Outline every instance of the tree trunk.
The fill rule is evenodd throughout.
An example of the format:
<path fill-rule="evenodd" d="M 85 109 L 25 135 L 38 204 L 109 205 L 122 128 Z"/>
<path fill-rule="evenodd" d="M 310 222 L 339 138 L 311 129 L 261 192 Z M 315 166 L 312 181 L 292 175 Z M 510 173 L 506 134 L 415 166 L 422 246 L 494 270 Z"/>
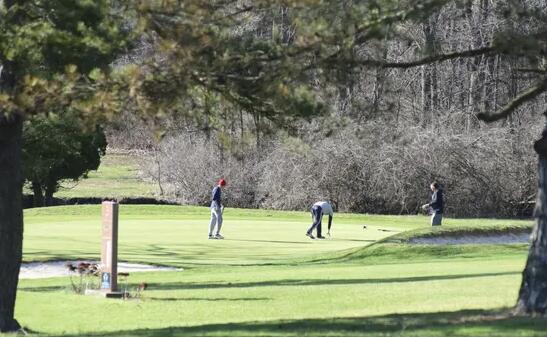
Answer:
<path fill-rule="evenodd" d="M 44 197 L 43 190 L 41 184 L 36 182 L 32 182 L 33 198 L 33 206 L 36 207 L 43 207 L 44 205 Z"/>
<path fill-rule="evenodd" d="M 56 191 L 56 189 L 57 189 L 55 185 L 46 185 L 45 190 L 45 206 L 50 207 L 48 206 L 53 206 L 53 195 Z"/>
<path fill-rule="evenodd" d="M 160 155 L 160 150 L 156 149 L 155 152 L 155 161 L 157 165 L 157 177 L 158 185 L 160 192 L 160 196 L 164 196 L 164 190 L 162 184 L 161 177 L 162 179 L 161 162 Z"/>
<path fill-rule="evenodd" d="M 432 112 L 434 112 L 434 93 L 436 90 L 434 86 L 436 77 L 436 69 L 434 63 L 426 66 L 422 66 L 421 80 L 422 84 L 422 103 L 423 117 L 422 126 L 424 127 L 430 124 L 433 120 Z M 423 30 L 425 41 L 424 49 L 426 54 L 433 55 L 437 52 L 437 47 L 438 41 L 436 41 L 437 19 L 436 15 L 432 15 L 423 25 Z"/>
<path fill-rule="evenodd" d="M 536 205 L 534 212 L 534 216 L 537 221 L 532 233 L 532 241 L 523 275 L 516 311 L 520 313 L 545 314 L 547 307 L 547 124 L 543 132 L 541 139 L 534 144 L 534 148 L 539 156 L 539 163 L 538 168 L 539 178 Z"/>
<path fill-rule="evenodd" d="M 19 273 L 22 257 L 23 224 L 22 201 L 21 155 L 22 135 L 22 118 L 16 115 L 7 118 L 0 115 L 0 246 L 0 332 L 17 331 L 20 327 L 14 316 L 14 312 Z"/>

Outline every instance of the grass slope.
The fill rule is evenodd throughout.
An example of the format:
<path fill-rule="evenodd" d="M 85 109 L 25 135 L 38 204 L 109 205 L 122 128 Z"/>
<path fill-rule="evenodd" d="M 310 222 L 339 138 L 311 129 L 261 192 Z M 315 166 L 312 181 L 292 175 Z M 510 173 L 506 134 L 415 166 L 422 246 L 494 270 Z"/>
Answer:
<path fill-rule="evenodd" d="M 128 289 L 134 290 L 141 281 L 150 285 L 141 298 L 124 301 L 74 295 L 68 290 L 69 278 L 21 280 L 16 311 L 17 318 L 36 335 L 63 336 L 387 336 L 491 335 L 514 336 L 540 336 L 546 326 L 545 320 L 508 317 L 504 308 L 514 305 L 527 252 L 527 245 L 410 246 L 400 242 L 389 242 L 389 236 L 411 230 L 428 231 L 427 217 L 402 217 L 336 214 L 332 239 L 312 242 L 303 235 L 310 222 L 310 216 L 305 212 L 227 209 L 225 215 L 225 240 L 206 240 L 209 212 L 207 208 L 174 206 L 122 206 L 120 217 L 120 258 L 126 261 L 151 263 L 185 267 L 184 271 L 160 273 L 135 273 L 129 277 Z M 100 208 L 96 206 L 74 206 L 25 210 L 24 261 L 60 259 L 99 258 Z M 446 219 L 444 228 L 530 226 L 530 221 L 470 220 Z"/>

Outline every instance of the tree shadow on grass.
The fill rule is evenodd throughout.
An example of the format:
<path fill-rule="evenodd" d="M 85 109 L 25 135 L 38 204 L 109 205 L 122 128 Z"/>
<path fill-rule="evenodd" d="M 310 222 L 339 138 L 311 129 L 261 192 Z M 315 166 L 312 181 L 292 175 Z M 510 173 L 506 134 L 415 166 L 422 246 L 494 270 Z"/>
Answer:
<path fill-rule="evenodd" d="M 65 261 L 83 261 L 96 260 L 100 259 L 100 255 L 99 255 L 81 250 L 73 250 L 71 251 L 56 252 L 57 255 L 51 255 L 50 256 L 51 252 L 45 252 L 41 251 L 31 252 L 25 253 L 23 263 L 27 264 L 28 263 L 52 262 Z"/>
<path fill-rule="evenodd" d="M 264 243 L 281 244 L 302 244 L 307 245 L 312 244 L 311 240 L 309 241 L 290 241 L 270 240 L 264 240 L 244 239 L 231 239 L 227 238 L 229 239 L 225 239 L 225 241 L 248 242 L 260 242 Z"/>
<path fill-rule="evenodd" d="M 353 279 L 349 278 L 345 279 L 292 279 L 274 280 L 254 282 L 242 282 L 208 283 L 200 282 L 200 283 L 186 282 L 149 283 L 149 289 L 156 290 L 193 289 L 228 288 L 248 288 L 274 286 L 310 286 L 333 285 L 368 284 L 383 283 L 395 283 L 420 282 L 450 280 L 485 277 L 492 277 L 512 275 L 519 275 L 521 272 L 513 272 L 484 273 L 474 274 L 440 275 L 421 276 L 392 278 L 367 278 Z"/>
<path fill-rule="evenodd" d="M 291 241 L 269 240 L 265 240 L 245 239 L 225 239 L 226 241 L 230 241 L 253 242 L 259 242 L 277 244 L 300 244 L 307 245 L 314 244 L 314 242 L 321 242 L 321 240 L 313 240 L 309 239 L 306 241 Z M 338 239 L 334 238 L 326 241 L 334 241 L 341 242 L 345 241 L 350 242 L 377 242 L 377 240 L 365 239 Z"/>
<path fill-rule="evenodd" d="M 368 239 L 340 239 L 334 238 L 331 240 L 339 242 L 368 242 L 373 243 L 378 242 L 378 240 Z M 362 248 L 361 246 L 360 248 Z"/>
<path fill-rule="evenodd" d="M 70 284 L 65 285 L 67 286 L 44 286 L 30 287 L 26 286 L 24 287 L 20 286 L 17 291 L 30 292 L 56 292 L 68 290 L 70 286 Z"/>
<path fill-rule="evenodd" d="M 161 291 L 168 290 L 199 289 L 239 288 L 245 288 L 287 286 L 291 287 L 298 286 L 314 286 L 337 285 L 368 284 L 393 283 L 422 282 L 435 281 L 454 280 L 472 278 L 505 276 L 512 275 L 520 275 L 520 272 L 513 272 L 482 273 L 474 274 L 436 275 L 389 278 L 329 279 L 290 279 L 272 280 L 253 282 L 216 282 L 212 283 L 200 282 L 175 282 L 153 283 L 148 283 L 148 289 Z M 27 286 L 18 288 L 19 291 L 34 292 L 50 292 L 63 290 L 67 287 L 57 286 L 41 286 L 39 287 Z M 137 283 L 128 282 L 128 286 L 137 286 Z"/>
<path fill-rule="evenodd" d="M 467 310 L 450 312 L 395 314 L 371 317 L 350 317 L 319 319 L 282 320 L 259 322 L 249 322 L 218 324 L 184 327 L 172 327 L 157 329 L 140 329 L 89 334 L 85 332 L 86 336 L 99 337 L 153 337 L 157 336 L 168 337 L 195 336 L 274 336 L 282 337 L 293 336 L 443 336 L 503 336 L 512 337 L 516 335 L 533 336 L 544 336 L 547 328 L 547 320 L 539 318 L 515 317 L 508 314 L 509 309 L 505 308 L 497 311 L 477 310 Z M 62 335 L 66 337 L 84 336 L 83 335 Z"/>
<path fill-rule="evenodd" d="M 222 252 L 226 252 L 224 257 L 220 255 L 218 250 L 214 251 L 209 247 L 204 245 L 205 249 L 199 250 L 195 249 L 196 244 L 189 248 L 189 253 L 176 252 L 172 253 L 158 252 L 151 249 L 146 249 L 138 251 L 125 251 L 119 256 L 125 260 L 136 261 L 142 263 L 181 267 L 188 269 L 196 268 L 202 266 L 215 266 L 221 261 L 221 266 L 259 266 L 282 265 L 286 265 L 291 262 L 283 259 L 273 259 L 271 253 L 248 255 L 249 262 L 245 263 L 238 262 L 241 256 L 238 251 L 242 248 L 236 247 L 222 247 Z M 166 259 L 171 259 L 172 263 L 166 263 Z M 146 255 L 146 259 L 141 258 Z M 162 261 L 160 264 L 156 261 Z"/>
<path fill-rule="evenodd" d="M 178 298 L 168 297 L 144 297 L 143 299 L 146 301 L 150 300 L 155 301 L 168 301 L 170 302 L 179 301 L 183 302 L 188 301 L 209 301 L 213 302 L 222 301 L 234 302 L 245 301 L 263 301 L 271 299 L 266 297 L 258 298 L 207 298 L 185 297 Z"/>

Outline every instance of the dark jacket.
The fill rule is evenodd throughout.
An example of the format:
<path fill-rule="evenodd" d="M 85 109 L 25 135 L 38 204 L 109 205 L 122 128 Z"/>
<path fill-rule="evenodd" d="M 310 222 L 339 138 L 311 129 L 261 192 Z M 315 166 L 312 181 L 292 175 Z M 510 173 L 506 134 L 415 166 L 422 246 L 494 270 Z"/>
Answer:
<path fill-rule="evenodd" d="M 221 208 L 221 190 L 220 186 L 215 186 L 212 192 L 212 199 L 211 206 L 209 207 L 219 209 Z"/>
<path fill-rule="evenodd" d="M 431 208 L 435 213 L 443 213 L 444 209 L 443 191 L 442 189 L 438 189 L 432 194 L 431 199 L 429 205 Z"/>

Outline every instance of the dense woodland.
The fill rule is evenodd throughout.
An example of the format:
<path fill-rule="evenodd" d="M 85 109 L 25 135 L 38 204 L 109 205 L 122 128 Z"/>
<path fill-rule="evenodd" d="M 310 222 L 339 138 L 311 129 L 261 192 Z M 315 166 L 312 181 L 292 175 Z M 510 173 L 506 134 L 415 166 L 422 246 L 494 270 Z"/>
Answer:
<path fill-rule="evenodd" d="M 146 178 L 154 180 L 166 197 L 190 204 L 207 204 L 212 185 L 221 176 L 229 180 L 226 205 L 234 207 L 258 207 L 282 209 L 306 209 L 314 200 L 328 199 L 341 211 L 401 214 L 416 214 L 429 195 L 428 184 L 437 179 L 445 188 L 448 213 L 452 216 L 530 216 L 537 190 L 537 158 L 531 147 L 543 127 L 541 114 L 547 111 L 547 97 L 543 96 L 525 104 L 502 121 L 492 124 L 479 121 L 476 114 L 494 112 L 515 98 L 536 79 L 528 60 L 513 51 L 507 55 L 483 53 L 412 67 L 378 67 L 367 64 L 358 65 L 334 64 L 330 70 L 309 79 L 327 108 L 323 114 L 304 121 L 274 123 L 254 110 L 235 106 L 213 92 L 197 92 L 188 107 L 205 112 L 188 117 L 164 118 L 160 123 L 166 135 L 158 142 L 157 127 L 125 113 L 109 128 L 110 147 L 141 150 Z M 480 50 L 489 46 L 500 32 L 507 32 L 507 48 L 527 48 L 510 42 L 510 34 L 526 34 L 544 26 L 545 22 L 508 15 L 505 3 L 488 0 L 476 0 L 458 4 L 451 3 L 432 13 L 423 23 L 406 22 L 389 26 L 391 39 L 371 40 L 352 49 L 352 53 L 389 62 L 408 62 L 430 55 L 446 54 L 456 50 Z M 242 34 L 250 34 L 265 39 L 280 39 L 289 46 L 296 40 L 295 31 L 290 24 L 291 8 L 278 8 L 252 12 L 252 19 L 240 28 Z M 145 55 L 156 54 L 162 56 L 149 41 L 142 41 L 131 55 L 125 56 L 121 62 L 137 62 Z M 541 0 L 525 0 L 524 7 L 546 14 L 547 4 Z"/>

